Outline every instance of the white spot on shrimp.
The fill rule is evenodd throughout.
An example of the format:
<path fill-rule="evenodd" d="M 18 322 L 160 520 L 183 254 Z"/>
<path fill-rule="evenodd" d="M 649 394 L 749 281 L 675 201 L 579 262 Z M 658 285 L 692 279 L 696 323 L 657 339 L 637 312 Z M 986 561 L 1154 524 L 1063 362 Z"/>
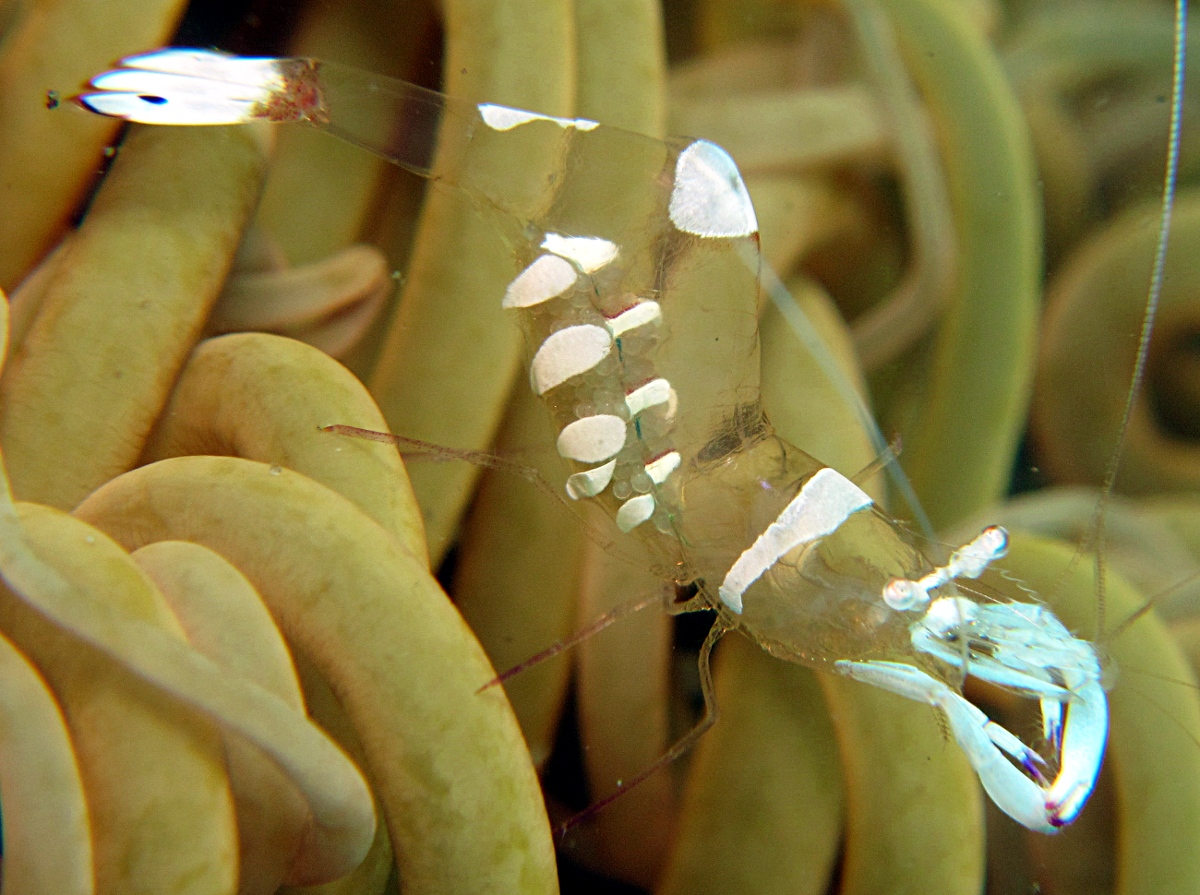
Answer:
<path fill-rule="evenodd" d="M 649 300 L 636 304 L 607 321 L 607 326 L 614 337 L 618 337 L 630 330 L 652 323 L 656 323 L 662 319 L 662 313 L 661 306 L 655 301 Z"/>
<path fill-rule="evenodd" d="M 671 451 L 654 460 L 645 466 L 645 471 L 653 483 L 657 485 L 663 484 L 666 480 L 681 464 L 681 455 L 675 451 Z"/>
<path fill-rule="evenodd" d="M 522 271 L 507 287 L 501 306 L 507 309 L 532 307 L 561 295 L 575 283 L 578 275 L 574 267 L 565 259 L 555 254 L 541 256 Z"/>
<path fill-rule="evenodd" d="M 565 458 L 587 463 L 599 463 L 613 458 L 623 447 L 627 436 L 626 422 L 618 416 L 602 414 L 578 419 L 566 426 L 559 435 L 557 445 L 559 454 Z"/>
<path fill-rule="evenodd" d="M 539 348 L 531 364 L 531 380 L 534 393 L 541 395 L 577 375 L 593 368 L 608 355 L 612 347 L 612 337 L 603 327 L 587 324 L 562 328 L 548 336 Z"/>
<path fill-rule="evenodd" d="M 593 273 L 611 262 L 617 257 L 619 250 L 616 244 L 600 237 L 571 237 L 552 232 L 546 234 L 541 244 L 543 248 L 575 263 L 586 273 Z"/>
<path fill-rule="evenodd" d="M 611 480 L 616 466 L 616 462 L 614 458 L 602 466 L 569 476 L 566 485 L 566 490 L 569 497 L 576 500 L 598 495 L 607 487 Z"/>
<path fill-rule="evenodd" d="M 629 392 L 625 397 L 625 402 L 631 417 L 635 417 L 650 407 L 669 402 L 673 393 L 669 381 L 663 378 L 657 378 Z"/>
<path fill-rule="evenodd" d="M 670 218 L 679 230 L 708 238 L 728 238 L 749 236 L 758 231 L 757 220 L 748 192 L 735 163 L 724 149 L 708 141 L 698 140 L 680 152 L 675 171 L 675 182 L 669 205 Z"/>
<path fill-rule="evenodd" d="M 84 94 L 78 98 L 88 108 L 98 113 L 149 124 L 172 125 L 213 125 L 237 123 L 255 119 L 272 97 L 286 91 L 287 85 L 280 59 L 240 58 L 208 51 L 169 49 L 127 58 L 121 61 L 122 68 L 101 74 L 92 80 L 91 86 L 102 92 Z"/>
<path fill-rule="evenodd" d="M 655 498 L 649 494 L 643 494 L 625 501 L 618 510 L 616 520 L 619 529 L 623 532 L 627 533 L 652 517 L 655 507 Z"/>
<path fill-rule="evenodd" d="M 565 128 L 573 128 L 583 131 L 589 131 L 599 126 L 597 122 L 587 119 L 569 119 L 532 112 L 494 104 L 481 104 L 476 107 L 484 123 L 495 130 L 503 132 L 536 121 L 544 121 L 553 123 Z"/>

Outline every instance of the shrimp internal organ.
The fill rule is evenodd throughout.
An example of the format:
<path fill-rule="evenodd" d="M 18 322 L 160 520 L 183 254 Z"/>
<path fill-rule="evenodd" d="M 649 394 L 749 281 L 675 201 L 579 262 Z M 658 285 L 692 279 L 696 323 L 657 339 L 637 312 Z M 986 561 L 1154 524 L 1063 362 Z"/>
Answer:
<path fill-rule="evenodd" d="M 775 434 L 759 405 L 757 307 L 759 260 L 757 222 L 742 177 L 726 152 L 705 140 L 660 141 L 589 121 L 558 118 L 492 105 L 473 106 L 400 82 L 310 60 L 247 60 L 204 51 L 165 50 L 125 60 L 122 69 L 98 76 L 80 103 L 91 110 L 146 123 L 198 124 L 263 119 L 312 122 L 421 174 L 462 189 L 495 216 L 514 247 L 520 269 L 499 300 L 518 317 L 531 351 L 530 384 L 546 403 L 558 429 L 558 452 L 576 468 L 566 487 L 569 498 L 602 503 L 622 531 L 642 537 L 698 588 L 721 630 L 738 628 L 775 656 L 855 678 L 938 708 L 997 806 L 1028 828 L 1049 833 L 1075 819 L 1092 790 L 1106 743 L 1108 710 L 1095 649 L 1072 635 L 1044 606 L 1028 603 L 979 603 L 957 594 L 954 579 L 976 577 L 1006 550 L 1004 530 L 991 527 L 940 565 L 928 559 L 860 487 Z M 337 98 L 357 85 L 380 94 L 411 119 L 416 105 L 438 130 L 439 160 L 405 154 L 373 133 L 356 133 L 338 118 Z M 957 691 L 963 676 L 975 677 L 1040 702 L 1047 757 L 992 721 Z M 510 141 L 551 147 L 555 169 L 530 173 L 523 201 L 473 176 L 472 160 Z"/>

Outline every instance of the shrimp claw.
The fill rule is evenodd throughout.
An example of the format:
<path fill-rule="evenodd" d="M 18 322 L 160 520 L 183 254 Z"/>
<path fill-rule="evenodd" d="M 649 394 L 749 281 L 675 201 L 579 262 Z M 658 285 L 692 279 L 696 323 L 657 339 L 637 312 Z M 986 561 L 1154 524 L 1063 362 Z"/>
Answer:
<path fill-rule="evenodd" d="M 1098 658 L 1089 643 L 1074 637 L 1046 607 L 1021 603 L 981 604 L 957 596 L 934 599 L 926 613 L 910 627 L 913 646 L 952 668 L 1029 697 L 1040 699 L 1044 730 L 1057 772 L 1051 781 L 1042 774 L 1047 761 L 944 682 L 908 663 L 885 661 L 837 661 L 837 671 L 940 709 L 990 797 L 1006 814 L 1030 829 L 1048 834 L 1074 821 L 1093 789 L 1101 764 L 1107 735 L 1108 711 Z"/>

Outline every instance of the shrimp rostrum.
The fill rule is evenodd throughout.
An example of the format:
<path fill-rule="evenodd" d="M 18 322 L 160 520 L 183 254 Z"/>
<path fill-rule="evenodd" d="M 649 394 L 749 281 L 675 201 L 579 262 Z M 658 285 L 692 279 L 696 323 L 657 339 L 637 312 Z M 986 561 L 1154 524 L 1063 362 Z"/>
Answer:
<path fill-rule="evenodd" d="M 845 675 L 938 708 L 991 798 L 1006 813 L 1030 829 L 1049 833 L 1075 819 L 1092 791 L 1106 746 L 1108 709 L 1097 653 L 1039 603 L 990 602 L 960 593 L 955 581 L 976 578 L 1006 551 L 1007 534 L 993 526 L 940 562 L 933 559 L 853 481 L 778 437 L 760 407 L 757 322 L 759 257 L 756 215 L 737 167 L 722 149 L 704 140 L 660 141 L 581 119 L 561 119 L 489 104 L 470 105 L 400 82 L 310 60 L 242 60 L 206 52 L 168 50 L 129 60 L 121 71 L 100 76 L 81 102 L 93 110 L 151 123 L 219 123 L 257 118 L 308 121 L 472 196 L 497 222 L 519 258 L 520 270 L 498 300 L 519 319 L 530 347 L 530 383 L 555 418 L 558 453 L 575 467 L 566 487 L 570 499 L 601 503 L 624 534 L 643 539 L 697 594 L 678 609 L 709 609 L 718 613 L 700 660 L 725 631 L 740 630 L 776 657 Z M 394 118 L 437 132 L 436 156 L 405 155 L 391 132 L 358 133 L 338 115 L 338 96 L 365 81 Z M 1039 702 L 1044 742 L 1034 749 L 963 696 L 962 684 L 971 677 Z M 475 176 L 490 152 L 511 152 L 526 141 L 552 147 L 553 169 L 530 173 L 516 205 L 511 188 Z M 433 145 L 410 137 L 403 147 Z"/>

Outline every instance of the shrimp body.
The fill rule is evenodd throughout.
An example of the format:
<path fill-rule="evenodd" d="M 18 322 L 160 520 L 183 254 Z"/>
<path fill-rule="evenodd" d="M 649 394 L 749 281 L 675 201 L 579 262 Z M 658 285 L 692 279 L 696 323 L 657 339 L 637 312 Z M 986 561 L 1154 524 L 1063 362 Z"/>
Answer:
<path fill-rule="evenodd" d="M 753 208 L 737 167 L 724 150 L 704 140 L 660 141 L 581 119 L 562 119 L 489 104 L 467 105 L 410 85 L 308 60 L 243 60 L 203 51 L 166 50 L 126 60 L 123 69 L 94 78 L 95 93 L 78 98 L 88 109 L 148 123 L 196 124 L 255 119 L 308 121 L 468 194 L 495 218 L 518 258 L 519 271 L 499 299 L 519 321 L 530 349 L 529 381 L 556 421 L 558 453 L 575 467 L 566 487 L 570 499 L 602 503 L 622 532 L 645 541 L 700 593 L 696 607 L 717 610 L 716 635 L 736 627 L 777 657 L 854 677 L 938 708 L 997 806 L 1031 829 L 1049 832 L 1074 820 L 1092 790 L 1106 743 L 1108 710 L 1094 647 L 1072 635 L 1047 608 L 1031 603 L 978 603 L 957 593 L 954 580 L 976 577 L 1006 550 L 1004 530 L 991 527 L 941 563 L 926 556 L 859 486 L 774 434 L 759 401 L 758 230 Z M 440 146 L 436 162 L 341 123 L 336 98 L 361 81 L 360 96 L 385 95 L 398 116 L 435 122 Z M 1047 756 L 996 724 L 959 692 L 968 675 L 1040 701 Z M 489 151 L 518 152 L 526 140 L 552 149 L 553 168 L 499 181 L 476 175 Z"/>

